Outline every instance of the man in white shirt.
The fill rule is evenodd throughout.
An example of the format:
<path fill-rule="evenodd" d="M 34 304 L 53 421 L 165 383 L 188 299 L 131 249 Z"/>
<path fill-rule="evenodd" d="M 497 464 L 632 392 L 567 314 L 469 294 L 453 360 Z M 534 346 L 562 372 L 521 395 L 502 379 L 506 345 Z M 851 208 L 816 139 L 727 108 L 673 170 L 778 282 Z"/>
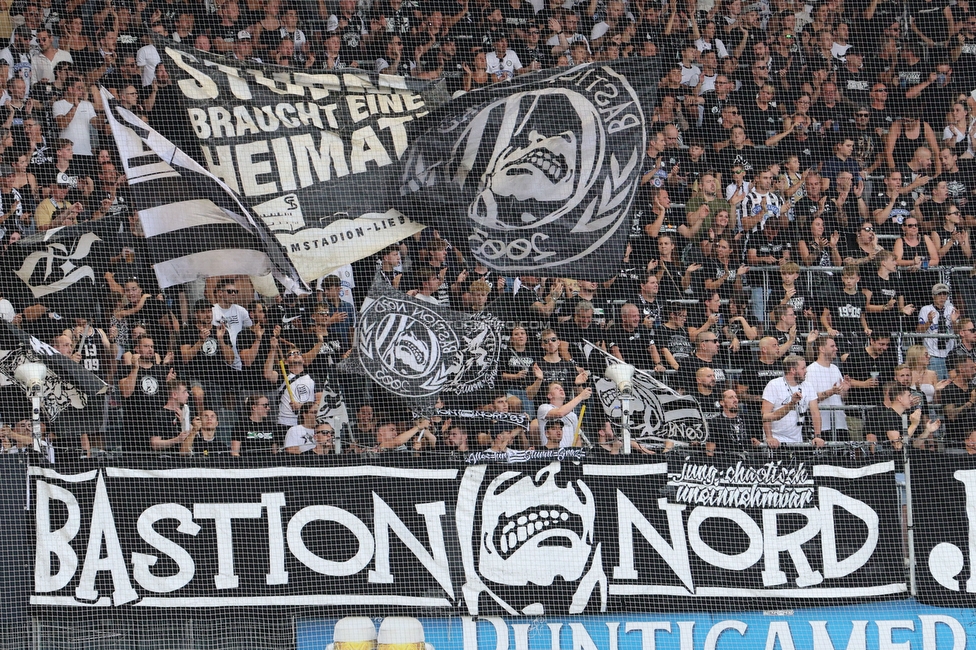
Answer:
<path fill-rule="evenodd" d="M 843 400 L 851 386 L 850 380 L 844 377 L 837 366 L 833 363 L 836 358 L 838 350 L 835 340 L 828 337 L 818 338 L 816 345 L 818 359 L 807 368 L 805 381 L 816 390 L 818 408 L 822 406 L 844 407 Z M 831 431 L 837 441 L 846 441 L 850 440 L 845 411 L 841 410 L 823 409 L 822 414 L 822 426 L 824 430 Z"/>
<path fill-rule="evenodd" d="M 71 141 L 74 145 L 72 149 L 75 156 L 92 156 L 92 151 L 90 131 L 90 123 L 98 117 L 93 104 L 85 99 L 87 92 L 86 83 L 76 78 L 65 89 L 64 98 L 54 103 L 52 107 L 52 114 L 60 131 L 60 137 Z"/>
<path fill-rule="evenodd" d="M 591 396 L 592 392 L 590 388 L 585 388 L 575 397 L 567 402 L 564 388 L 560 382 L 551 382 L 549 386 L 547 396 L 548 402 L 539 406 L 537 413 L 541 443 L 543 447 L 547 445 L 546 429 L 546 420 L 559 418 L 563 419 L 562 437 L 559 448 L 572 447 L 574 440 L 578 423 L 578 417 L 574 411 L 577 406 Z"/>
<path fill-rule="evenodd" d="M 762 418 L 766 444 L 771 448 L 776 449 L 782 444 L 797 444 L 803 442 L 803 426 L 809 413 L 813 427 L 813 444 L 819 447 L 826 443 L 820 436 L 821 428 L 821 417 L 817 402 L 817 393 L 813 386 L 805 382 L 806 364 L 803 358 L 797 355 L 789 355 L 783 361 L 784 377 L 771 380 L 765 387 L 762 397 Z"/>
<path fill-rule="evenodd" d="M 244 327 L 250 328 L 253 324 L 247 310 L 236 303 L 238 296 L 238 291 L 234 279 L 224 279 L 218 283 L 217 298 L 218 302 L 213 307 L 213 325 L 225 325 L 229 336 L 234 355 L 234 361 L 232 365 L 235 370 L 242 370 L 242 362 L 237 347 L 237 338 Z"/>
<path fill-rule="evenodd" d="M 54 45 L 54 39 L 51 33 L 45 29 L 40 29 L 37 36 L 40 52 L 31 56 L 31 83 L 45 82 L 52 83 L 55 79 L 54 67 L 59 63 L 64 62 L 73 63 L 72 55 L 67 51 L 58 49 Z"/>
<path fill-rule="evenodd" d="M 955 308 L 950 300 L 950 290 L 947 284 L 940 283 L 933 286 L 932 291 L 932 303 L 921 308 L 918 315 L 917 332 L 932 334 L 954 334 L 953 326 L 959 319 L 961 315 Z M 939 380 L 948 379 L 948 371 L 946 367 L 946 360 L 955 347 L 956 341 L 950 338 L 925 338 L 924 343 L 930 357 L 929 368 L 937 373 Z"/>
<path fill-rule="evenodd" d="M 497 32 L 493 44 L 494 50 L 486 54 L 486 66 L 488 74 L 493 76 L 497 81 L 510 80 L 516 75 L 528 70 L 524 70 L 517 54 L 509 48 L 507 38 L 504 32 Z"/>

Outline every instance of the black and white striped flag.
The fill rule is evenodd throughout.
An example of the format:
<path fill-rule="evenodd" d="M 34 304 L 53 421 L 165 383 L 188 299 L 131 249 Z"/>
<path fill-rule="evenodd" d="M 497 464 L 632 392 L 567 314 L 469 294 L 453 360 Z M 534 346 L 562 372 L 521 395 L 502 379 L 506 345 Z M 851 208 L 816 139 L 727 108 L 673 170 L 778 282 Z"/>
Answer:
<path fill-rule="evenodd" d="M 133 209 L 138 212 L 154 270 L 162 288 L 208 277 L 234 274 L 260 276 L 272 273 L 286 288 L 297 289 L 302 285 L 299 274 L 284 250 L 264 223 L 254 218 L 228 186 L 134 114 L 118 104 L 103 87 L 101 93 L 106 115 L 119 151 L 129 185 Z"/>

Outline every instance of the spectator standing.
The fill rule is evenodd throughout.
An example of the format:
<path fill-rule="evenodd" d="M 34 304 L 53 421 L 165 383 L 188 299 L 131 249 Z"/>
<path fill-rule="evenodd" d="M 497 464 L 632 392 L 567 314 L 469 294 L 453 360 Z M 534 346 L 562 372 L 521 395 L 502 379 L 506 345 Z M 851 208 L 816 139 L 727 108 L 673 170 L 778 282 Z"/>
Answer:
<path fill-rule="evenodd" d="M 566 393 L 561 382 L 552 382 L 548 385 L 547 402 L 539 406 L 537 415 L 539 424 L 539 430 L 542 434 L 540 442 L 545 447 L 548 442 L 548 429 L 547 420 L 562 419 L 562 436 L 558 446 L 562 448 L 574 446 L 574 441 L 579 422 L 575 409 L 592 395 L 591 388 L 585 388 L 577 395 L 566 402 Z"/>
<path fill-rule="evenodd" d="M 817 392 L 813 386 L 805 382 L 806 364 L 801 356 L 791 355 L 783 359 L 784 377 L 772 380 L 763 391 L 762 412 L 766 444 L 771 448 L 776 449 L 782 444 L 798 444 L 804 441 L 803 428 L 809 414 L 813 430 L 812 442 L 816 446 L 824 446 L 824 440 L 820 437 L 821 429 L 821 417 L 817 402 Z"/>
<path fill-rule="evenodd" d="M 834 338 L 822 337 L 816 341 L 816 360 L 807 367 L 806 380 L 817 392 L 817 402 L 822 414 L 822 430 L 829 433 L 833 441 L 846 441 L 850 440 L 844 408 L 844 398 L 851 386 L 850 380 L 844 377 L 834 362 L 838 353 L 838 348 Z M 834 407 L 829 409 L 822 407 Z"/>
<path fill-rule="evenodd" d="M 275 429 L 277 429 L 270 417 L 271 405 L 270 399 L 264 393 L 252 393 L 245 400 L 244 405 L 249 414 L 238 425 L 232 434 L 230 446 L 230 452 L 232 456 L 246 455 L 276 452 Z"/>
<path fill-rule="evenodd" d="M 932 303 L 926 305 L 919 311 L 918 318 L 917 332 L 925 334 L 953 335 L 953 325 L 961 316 L 949 299 L 950 289 L 946 284 L 940 283 L 932 286 Z M 925 338 L 924 343 L 930 357 L 929 368 L 935 372 L 941 381 L 949 376 L 945 361 L 955 347 L 956 341 L 950 338 Z"/>
<path fill-rule="evenodd" d="M 55 102 L 52 107 L 51 112 L 60 131 L 59 137 L 69 140 L 73 143 L 73 152 L 75 156 L 83 156 L 87 159 L 93 156 L 90 128 L 94 121 L 97 125 L 102 118 L 98 117 L 93 104 L 86 99 L 88 91 L 85 83 L 76 77 L 67 87 L 64 98 Z"/>

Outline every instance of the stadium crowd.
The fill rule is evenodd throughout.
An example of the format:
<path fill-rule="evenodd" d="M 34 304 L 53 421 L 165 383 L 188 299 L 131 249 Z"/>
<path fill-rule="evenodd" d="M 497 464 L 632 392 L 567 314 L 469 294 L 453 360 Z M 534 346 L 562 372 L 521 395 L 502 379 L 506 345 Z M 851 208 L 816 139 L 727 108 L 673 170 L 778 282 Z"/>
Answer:
<path fill-rule="evenodd" d="M 603 419 L 593 389 L 611 355 L 646 370 L 698 400 L 710 424 L 709 449 L 736 450 L 759 444 L 865 440 L 976 452 L 976 272 L 971 272 L 976 114 L 976 17 L 965 0 L 690 1 L 354 0 L 307 2 L 271 0 L 14 0 L 2 22 L 12 33 L 0 59 L 0 240 L 4 256 L 20 238 L 60 226 L 113 217 L 124 219 L 97 281 L 98 314 L 49 309 L 23 290 L 10 270 L 4 271 L 0 314 L 101 375 L 114 389 L 106 398 L 45 425 L 58 447 L 192 453 L 333 453 L 337 420 L 322 416 L 344 402 L 350 416 L 342 436 L 342 452 L 396 449 L 495 450 L 572 446 L 579 430 L 611 454 L 621 451 L 619 431 Z M 246 277 L 221 278 L 161 291 L 156 284 L 96 94 L 100 85 L 152 125 L 186 119 L 153 37 L 241 60 L 313 70 L 362 69 L 445 81 L 453 93 L 469 91 L 544 68 L 627 58 L 652 59 L 646 83 L 657 85 L 658 104 L 646 110 L 652 132 L 626 254 L 611 278 L 500 277 L 430 229 L 317 284 L 314 294 L 261 299 Z M 358 309 L 376 271 L 416 298 L 470 312 L 492 311 L 507 324 L 497 387 L 444 406 L 529 413 L 530 430 L 440 418 L 413 420 L 360 377 L 337 368 L 354 344 Z M 16 452 L 32 442 L 23 394 L 3 387 L 3 450 Z M 590 402 L 591 418 L 580 424 L 577 407 Z"/>

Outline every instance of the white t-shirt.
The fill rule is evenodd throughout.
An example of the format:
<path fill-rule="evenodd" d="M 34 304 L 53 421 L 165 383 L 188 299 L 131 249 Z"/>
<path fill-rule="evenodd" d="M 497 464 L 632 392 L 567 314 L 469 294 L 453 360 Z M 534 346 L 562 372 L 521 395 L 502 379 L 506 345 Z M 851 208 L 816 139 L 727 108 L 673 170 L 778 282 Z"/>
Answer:
<path fill-rule="evenodd" d="M 73 63 L 72 55 L 67 51 L 63 50 L 56 50 L 55 56 L 53 60 L 48 59 L 44 54 L 37 54 L 31 57 L 31 65 L 32 83 L 36 83 L 44 81 L 49 82 L 53 82 L 55 78 L 54 71 L 54 67 L 61 62 L 66 62 Z"/>
<path fill-rule="evenodd" d="M 289 428 L 286 434 L 284 445 L 285 448 L 294 447 L 298 447 L 301 453 L 312 450 L 316 445 L 314 438 L 314 429 L 309 429 L 301 425 L 296 425 Z"/>
<path fill-rule="evenodd" d="M 513 50 L 508 49 L 503 58 L 499 59 L 498 55 L 493 51 L 486 54 L 486 66 L 488 74 L 493 75 L 501 75 L 506 79 L 510 79 L 514 77 L 517 70 L 519 70 L 523 67 L 517 55 Z"/>
<path fill-rule="evenodd" d="M 572 447 L 574 441 L 578 418 L 576 412 L 571 412 L 561 418 L 563 422 L 562 437 L 559 444 L 560 448 Z M 540 439 L 542 446 L 546 445 L 548 441 L 546 434 L 546 415 L 556 407 L 551 404 L 547 403 L 538 406 L 537 416 L 539 424 Z"/>
<path fill-rule="evenodd" d="M 161 63 L 161 58 L 157 50 L 154 45 L 150 44 L 144 46 L 138 50 L 136 57 L 136 64 L 141 69 L 142 86 L 147 86 L 151 85 L 155 78 L 157 66 Z"/>
<path fill-rule="evenodd" d="M 233 304 L 226 310 L 215 304 L 212 308 L 212 325 L 218 325 L 222 320 L 226 326 L 234 352 L 235 358 L 233 366 L 237 370 L 242 370 L 242 364 L 237 347 L 237 337 L 244 327 L 251 327 L 253 324 L 246 309 L 237 304 Z"/>
<path fill-rule="evenodd" d="M 837 366 L 832 364 L 826 368 L 817 362 L 813 362 L 807 368 L 805 383 L 812 386 L 817 394 L 830 390 L 836 384 L 843 380 L 843 376 Z M 824 410 L 823 406 L 843 406 L 843 400 L 839 394 L 818 402 L 822 415 L 822 431 L 827 432 L 832 428 L 840 430 L 847 430 L 846 415 L 843 410 Z"/>
<path fill-rule="evenodd" d="M 297 378 L 293 374 L 288 375 L 295 401 L 301 403 L 313 402 L 315 398 L 315 383 L 313 379 L 305 373 Z M 292 410 L 289 393 L 287 388 L 282 388 L 280 400 L 279 404 L 278 423 L 284 426 L 294 426 L 298 424 L 297 414 Z"/>
<path fill-rule="evenodd" d="M 795 387 L 788 384 L 785 378 L 777 378 L 770 381 L 763 390 L 762 401 L 771 403 L 774 411 L 791 402 L 793 393 L 802 392 L 802 398 L 793 409 L 784 417 L 777 421 L 770 423 L 770 430 L 773 437 L 783 443 L 803 443 L 802 425 L 809 411 L 809 404 L 817 399 L 817 392 L 809 383 L 805 382 Z"/>
<path fill-rule="evenodd" d="M 946 359 L 957 343 L 952 339 L 939 339 L 925 338 L 924 344 L 930 356 Z M 921 308 L 918 315 L 918 324 L 926 324 L 930 313 L 934 312 L 935 316 L 925 333 L 934 334 L 939 333 L 939 325 L 940 317 L 934 305 L 930 304 Z M 947 320 L 944 333 L 953 334 L 952 322 L 951 318 L 956 311 L 951 302 L 947 301 L 942 312 Z M 944 350 L 939 350 L 940 343 L 944 346 Z"/>
<path fill-rule="evenodd" d="M 77 110 L 68 126 L 60 132 L 60 137 L 70 140 L 74 143 L 73 152 L 76 155 L 92 156 L 92 152 L 89 125 L 90 121 L 97 116 L 93 103 L 83 100 L 79 104 Z M 65 100 L 59 100 L 52 105 L 52 113 L 54 117 L 66 115 L 72 110 L 72 104 Z"/>

